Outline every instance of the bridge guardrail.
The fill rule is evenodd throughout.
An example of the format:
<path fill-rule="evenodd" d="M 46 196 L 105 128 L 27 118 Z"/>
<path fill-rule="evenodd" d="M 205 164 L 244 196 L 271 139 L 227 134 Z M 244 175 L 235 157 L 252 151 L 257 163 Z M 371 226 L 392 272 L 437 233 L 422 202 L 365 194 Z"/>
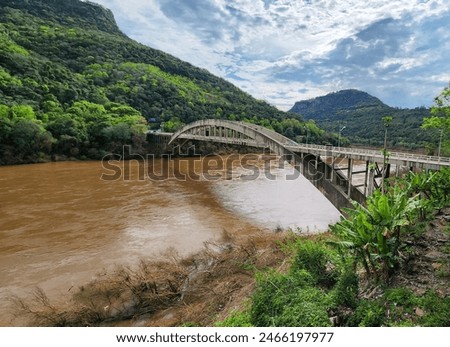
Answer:
<path fill-rule="evenodd" d="M 253 124 L 241 122 L 221 121 L 217 121 L 219 126 L 225 126 L 229 123 L 235 123 L 239 124 L 243 127 L 252 129 L 273 142 L 282 147 L 291 151 L 312 150 L 318 151 L 320 155 L 326 155 L 331 152 L 335 155 L 337 154 L 348 155 L 362 155 L 371 157 L 379 161 L 383 159 L 383 155 L 381 150 L 365 149 L 361 148 L 337 147 L 326 145 L 304 144 L 299 144 L 288 138 L 269 129 Z M 389 153 L 390 160 L 408 160 L 412 162 L 422 163 L 434 165 L 441 165 L 450 166 L 450 157 L 445 157 L 431 156 L 394 151 Z M 250 138 L 237 138 L 218 136 L 208 136 L 193 134 L 183 134 L 183 129 L 174 134 L 184 138 L 191 138 L 201 140 L 209 140 L 233 144 L 248 145 L 258 147 L 267 146 L 267 143 L 264 144 Z M 189 124 L 197 127 L 202 126 L 214 126 L 215 122 L 211 124 L 211 120 L 200 120 Z"/>
<path fill-rule="evenodd" d="M 343 147 L 333 147 L 322 145 L 316 145 L 310 144 L 306 145 L 298 144 L 294 147 L 305 149 L 313 149 L 325 151 L 332 151 L 333 153 L 346 154 L 360 154 L 367 155 L 379 158 L 383 156 L 381 152 L 376 150 L 355 148 Z M 446 157 L 429 156 L 423 155 L 419 155 L 411 153 L 397 152 L 389 152 L 389 157 L 393 159 L 411 159 L 414 161 L 421 161 L 431 163 L 446 163 L 450 164 L 450 158 Z"/>

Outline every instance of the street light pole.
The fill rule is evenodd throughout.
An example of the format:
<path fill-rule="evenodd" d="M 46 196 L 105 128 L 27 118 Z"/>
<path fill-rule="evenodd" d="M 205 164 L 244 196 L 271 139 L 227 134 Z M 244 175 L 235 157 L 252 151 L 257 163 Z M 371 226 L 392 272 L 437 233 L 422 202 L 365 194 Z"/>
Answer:
<path fill-rule="evenodd" d="M 342 126 L 344 127 L 340 128 L 338 138 L 338 148 L 340 148 L 341 133 L 346 127 L 347 126 Z"/>
<path fill-rule="evenodd" d="M 308 130 L 307 126 L 304 126 L 304 128 L 306 132 L 306 146 L 308 144 L 309 132 L 309 128 Z"/>
<path fill-rule="evenodd" d="M 440 129 L 440 137 L 439 141 L 438 154 L 438 163 L 440 163 L 441 155 L 441 149 L 442 139 L 443 133 L 443 129 Z"/>

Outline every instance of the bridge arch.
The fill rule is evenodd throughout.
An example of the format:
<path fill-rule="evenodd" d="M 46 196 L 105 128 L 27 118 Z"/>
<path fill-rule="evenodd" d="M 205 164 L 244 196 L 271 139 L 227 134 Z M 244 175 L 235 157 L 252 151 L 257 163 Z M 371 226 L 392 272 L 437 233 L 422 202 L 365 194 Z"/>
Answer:
<path fill-rule="evenodd" d="M 354 189 L 350 191 L 351 185 L 350 180 L 348 194 L 331 182 L 329 180 L 330 173 L 334 169 L 320 159 L 320 155 L 311 153 L 309 150 L 300 152 L 300 156 L 294 149 L 300 146 L 290 139 L 276 132 L 258 125 L 247 123 L 234 121 L 215 119 L 207 119 L 193 122 L 186 125 L 171 136 L 167 144 L 169 146 L 179 139 L 220 142 L 219 143 L 243 145 L 263 148 L 268 149 L 272 152 L 290 163 L 298 171 L 314 185 L 340 210 L 345 207 L 352 207 L 351 198 L 355 194 L 360 198 L 365 198 L 362 193 Z"/>
<path fill-rule="evenodd" d="M 229 143 L 244 143 L 248 145 L 252 145 L 258 147 L 268 148 L 272 152 L 280 156 L 285 156 L 286 154 L 295 155 L 292 151 L 286 148 L 287 145 L 296 144 L 292 140 L 276 132 L 258 125 L 240 122 L 216 119 L 207 119 L 193 122 L 186 125 L 171 136 L 168 145 L 172 144 L 176 140 L 185 137 L 193 140 L 197 136 L 202 139 L 208 136 L 212 140 L 221 139 L 222 142 Z"/>

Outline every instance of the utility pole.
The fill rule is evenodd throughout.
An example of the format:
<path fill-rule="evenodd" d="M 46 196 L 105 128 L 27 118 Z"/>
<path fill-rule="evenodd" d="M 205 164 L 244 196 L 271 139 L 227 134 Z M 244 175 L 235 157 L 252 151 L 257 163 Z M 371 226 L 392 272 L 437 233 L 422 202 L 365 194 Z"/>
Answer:
<path fill-rule="evenodd" d="M 308 144 L 309 132 L 309 130 L 307 126 L 305 124 L 304 128 L 306 132 L 306 145 Z"/>
<path fill-rule="evenodd" d="M 338 138 L 338 147 L 340 150 L 341 135 L 342 131 L 347 127 L 345 126 L 344 126 L 340 128 Z"/>
<path fill-rule="evenodd" d="M 384 139 L 383 158 L 383 168 L 381 186 L 383 195 L 385 192 L 385 181 L 387 166 L 387 138 L 388 128 L 392 122 L 393 118 L 389 116 L 386 116 L 382 118 L 382 119 L 385 129 Z"/>
<path fill-rule="evenodd" d="M 440 129 L 439 147 L 438 148 L 438 162 L 440 165 L 441 155 L 441 147 L 442 143 L 443 129 Z"/>

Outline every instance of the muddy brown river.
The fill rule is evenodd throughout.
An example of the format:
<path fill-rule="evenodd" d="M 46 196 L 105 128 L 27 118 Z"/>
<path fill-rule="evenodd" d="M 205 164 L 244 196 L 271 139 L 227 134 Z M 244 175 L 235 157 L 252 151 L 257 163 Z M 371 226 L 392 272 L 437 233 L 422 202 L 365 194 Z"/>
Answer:
<path fill-rule="evenodd" d="M 247 233 L 260 229 L 270 232 L 279 227 L 313 232 L 327 230 L 327 225 L 339 219 L 339 212 L 303 177 L 297 177 L 291 167 L 279 167 L 276 161 L 268 163 L 260 155 L 241 161 L 228 161 L 221 157 L 209 157 L 207 162 L 195 159 L 163 160 L 147 165 L 134 161 L 121 163 L 112 161 L 107 167 L 100 162 L 66 162 L 0 167 L 0 313 L 0 326 L 9 326 L 11 317 L 9 299 L 13 295 L 27 297 L 38 285 L 52 298 L 68 297 L 72 290 L 118 265 L 135 265 L 141 260 L 164 256 L 169 249 L 184 255 L 200 250 L 205 241 L 219 239 L 224 230 L 233 233 Z"/>

